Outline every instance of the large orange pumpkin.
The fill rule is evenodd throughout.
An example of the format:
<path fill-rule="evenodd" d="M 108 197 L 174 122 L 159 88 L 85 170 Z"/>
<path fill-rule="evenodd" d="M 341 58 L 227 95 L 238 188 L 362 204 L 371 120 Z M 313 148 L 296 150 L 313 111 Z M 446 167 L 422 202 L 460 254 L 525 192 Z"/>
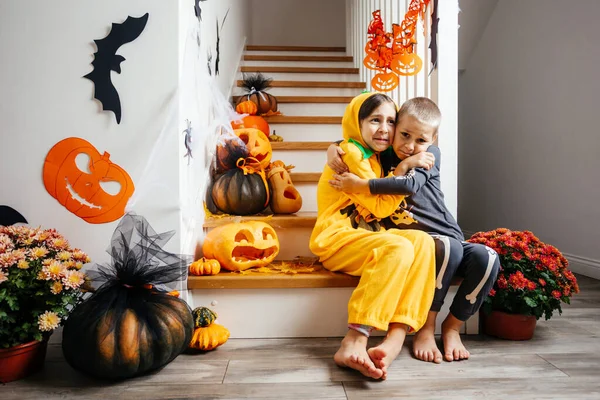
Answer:
<path fill-rule="evenodd" d="M 223 268 L 232 271 L 241 271 L 249 268 L 266 266 L 273 261 L 279 252 L 279 242 L 275 230 L 269 225 L 260 221 L 249 221 L 238 223 L 231 223 L 212 229 L 205 237 L 202 249 L 205 257 L 217 259 Z"/>
<path fill-rule="evenodd" d="M 231 125 L 233 129 L 240 129 L 253 128 L 258 129 L 263 132 L 268 137 L 270 133 L 270 127 L 266 120 L 260 116 L 250 115 L 245 117 L 241 120 L 232 121 Z"/>
<path fill-rule="evenodd" d="M 43 173 L 44 184 L 48 193 L 71 212 L 90 223 L 105 223 L 115 221 L 124 215 L 126 205 L 134 190 L 133 181 L 124 169 L 110 161 L 110 154 L 106 152 L 102 154 L 91 144 L 85 140 L 74 137 L 63 140 L 54 145 L 48 153 L 44 162 Z M 81 170 L 76 163 L 76 157 L 81 154 L 85 154 L 90 158 L 86 171 Z M 115 195 L 108 192 L 101 186 L 108 182 L 117 182 L 121 187 Z"/>
<path fill-rule="evenodd" d="M 249 152 L 249 156 L 255 158 L 262 169 L 267 169 L 270 163 L 272 156 L 272 147 L 266 135 L 260 130 L 251 128 L 247 128 L 245 129 L 234 129 L 234 133 L 246 144 Z M 248 162 L 245 163 L 252 165 L 252 161 Z"/>

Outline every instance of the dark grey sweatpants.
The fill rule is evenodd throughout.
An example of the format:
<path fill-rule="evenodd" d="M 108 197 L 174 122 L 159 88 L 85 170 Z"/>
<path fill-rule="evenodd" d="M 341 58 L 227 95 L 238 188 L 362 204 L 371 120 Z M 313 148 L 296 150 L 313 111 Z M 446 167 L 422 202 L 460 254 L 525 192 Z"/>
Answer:
<path fill-rule="evenodd" d="M 484 300 L 492 288 L 497 277 L 500 266 L 498 255 L 494 250 L 481 244 L 475 244 L 462 241 L 450 237 L 434 234 L 430 234 L 434 239 L 436 247 L 436 288 L 432 305 L 431 311 L 440 311 L 453 278 L 458 277 L 463 278 L 449 311 L 459 320 L 465 321 L 478 311 Z"/>

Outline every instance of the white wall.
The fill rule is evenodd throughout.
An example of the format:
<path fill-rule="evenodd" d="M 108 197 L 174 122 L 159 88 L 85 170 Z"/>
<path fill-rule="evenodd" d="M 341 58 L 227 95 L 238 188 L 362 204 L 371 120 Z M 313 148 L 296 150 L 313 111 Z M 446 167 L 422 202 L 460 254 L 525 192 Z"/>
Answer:
<path fill-rule="evenodd" d="M 600 61 L 600 26 L 597 21 L 600 10 L 600 2 L 596 0 L 579 0 L 575 3 L 558 0 L 505 0 L 499 2 L 459 82 L 459 223 L 467 231 L 487 230 L 502 226 L 517 230 L 530 229 L 543 240 L 556 246 L 570 258 L 574 270 L 600 277 L 600 247 L 598 243 L 600 188 L 598 175 L 600 169 L 597 98 L 600 91 L 600 81 L 596 78 Z"/>
<path fill-rule="evenodd" d="M 9 205 L 21 212 L 32 225 L 58 229 L 74 245 L 84 250 L 97 262 L 108 261 L 106 250 L 118 221 L 105 224 L 89 224 L 70 212 L 47 193 L 42 180 L 42 167 L 48 151 L 56 142 L 75 135 L 89 141 L 101 152 L 110 152 L 112 161 L 127 170 L 136 187 L 130 206 L 132 210 L 146 217 L 156 232 L 175 230 L 177 234 L 166 247 L 171 251 L 189 253 L 194 251 L 186 240 L 195 228 L 181 223 L 183 211 L 195 207 L 194 216 L 200 226 L 204 211 L 198 197 L 204 181 L 205 164 L 209 156 L 203 147 L 214 135 L 209 129 L 219 117 L 226 120 L 227 112 L 223 105 L 234 80 L 248 28 L 247 0 L 208 1 L 200 3 L 203 9 L 203 21 L 199 28 L 193 13 L 193 0 L 170 2 L 159 0 L 130 1 L 108 0 L 98 3 L 67 1 L 25 3 L 13 0 L 0 2 L 0 92 L 5 98 L 0 104 L 0 204 Z M 120 95 L 122 111 L 122 121 L 118 125 L 112 112 L 102 111 L 100 103 L 93 99 L 93 83 L 81 77 L 92 70 L 91 62 L 96 48 L 92 40 L 105 37 L 113 22 L 122 22 L 129 16 L 143 16 L 147 11 L 150 15 L 145 29 L 136 40 L 121 47 L 117 53 L 127 58 L 121 65 L 122 74 L 111 73 L 112 80 Z M 220 34 L 220 76 L 206 77 L 206 49 L 211 48 L 213 55 L 213 69 L 216 56 L 216 17 L 221 21 L 228 8 L 232 8 Z M 186 118 L 193 119 L 196 136 L 194 162 L 190 167 L 184 158 L 183 131 Z M 201 35 L 201 46 L 187 40 L 191 33 L 193 20 Z"/>
<path fill-rule="evenodd" d="M 247 0 L 249 4 L 249 13 L 251 17 L 251 33 L 248 43 L 255 45 L 297 45 L 320 46 L 346 46 L 346 19 L 346 0 Z"/>
<path fill-rule="evenodd" d="M 137 189 L 142 190 L 142 171 L 155 140 L 164 125 L 170 97 L 177 89 L 177 58 L 178 8 L 162 0 L 134 1 L 106 0 L 102 2 L 56 1 L 25 2 L 13 0 L 0 2 L 0 83 L 3 100 L 0 104 L 1 141 L 0 150 L 0 203 L 10 205 L 24 214 L 31 225 L 57 229 L 74 245 L 88 253 L 95 262 L 109 259 L 105 252 L 117 222 L 95 225 L 89 224 L 70 212 L 47 193 L 42 180 L 42 167 L 47 153 L 54 144 L 67 137 L 77 136 L 89 141 L 101 152 L 106 151 L 111 154 L 111 160 L 124 168 L 133 179 Z M 120 96 L 123 117 L 119 126 L 112 112 L 102 111 L 100 103 L 92 98 L 94 87 L 91 81 L 82 77 L 92 70 L 91 62 L 96 48 L 92 40 L 105 37 L 113 22 L 123 22 L 128 15 L 139 17 L 148 12 L 150 17 L 142 34 L 133 42 L 122 46 L 118 53 L 127 59 L 121 64 L 122 74 L 112 73 L 112 80 Z M 177 230 L 178 184 L 177 152 L 179 136 L 175 135 L 163 143 L 162 160 L 167 162 L 150 178 L 165 182 L 167 189 L 148 186 L 144 196 L 137 201 L 135 211 L 145 216 L 156 231 Z M 168 248 L 179 250 L 178 240 L 175 236 Z"/>
<path fill-rule="evenodd" d="M 459 0 L 460 12 L 458 18 L 460 28 L 458 32 L 458 66 L 459 70 L 464 70 L 473 51 L 478 43 L 483 32 L 499 0 Z"/>

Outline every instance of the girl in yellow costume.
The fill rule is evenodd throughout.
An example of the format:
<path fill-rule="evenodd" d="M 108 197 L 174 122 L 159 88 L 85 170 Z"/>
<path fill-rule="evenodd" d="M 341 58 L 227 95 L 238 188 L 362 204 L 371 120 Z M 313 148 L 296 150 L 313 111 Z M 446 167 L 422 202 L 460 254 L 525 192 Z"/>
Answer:
<path fill-rule="evenodd" d="M 338 365 L 353 368 L 372 378 L 386 378 L 388 367 L 400 352 L 408 329 L 419 330 L 425 322 L 432 302 L 435 286 L 435 246 L 431 236 L 421 231 L 391 229 L 386 231 L 378 221 L 394 213 L 403 199 L 402 195 L 349 194 L 338 191 L 327 183 L 335 173 L 326 165 L 317 188 L 318 218 L 310 240 L 310 248 L 327 269 L 361 277 L 358 285 L 353 292 L 348 305 L 349 330 L 333 359 Z M 393 138 L 396 110 L 395 102 L 387 96 L 379 93 L 364 93 L 354 98 L 347 107 L 342 122 L 344 141 L 339 145 L 345 152 L 343 159 L 351 172 L 365 179 L 381 178 L 383 175 L 378 153 L 388 148 Z M 387 336 L 381 344 L 367 350 L 367 339 L 372 329 L 387 330 Z"/>

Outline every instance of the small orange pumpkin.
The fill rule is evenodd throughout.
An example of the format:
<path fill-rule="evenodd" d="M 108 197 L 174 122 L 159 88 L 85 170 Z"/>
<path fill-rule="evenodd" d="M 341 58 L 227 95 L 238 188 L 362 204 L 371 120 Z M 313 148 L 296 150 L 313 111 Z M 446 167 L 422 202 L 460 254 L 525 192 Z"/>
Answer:
<path fill-rule="evenodd" d="M 271 263 L 279 252 L 279 242 L 276 232 L 270 225 L 260 221 L 249 221 L 238 223 L 231 223 L 212 229 L 205 237 L 203 245 L 203 254 L 208 258 L 214 258 L 218 260 L 223 268 L 232 271 L 240 271 L 255 267 L 262 267 Z"/>
<path fill-rule="evenodd" d="M 272 155 L 272 147 L 266 135 L 260 130 L 252 128 L 248 128 L 244 129 L 235 129 L 234 132 L 246 145 L 248 149 L 250 157 L 254 157 L 258 162 L 261 168 L 266 169 L 270 163 Z"/>
<path fill-rule="evenodd" d="M 266 120 L 260 116 L 250 115 L 245 117 L 241 120 L 232 121 L 231 125 L 233 129 L 240 129 L 253 128 L 258 129 L 263 132 L 268 137 L 270 133 L 270 127 Z"/>
<path fill-rule="evenodd" d="M 189 345 L 190 348 L 197 350 L 207 351 L 212 350 L 223 344 L 228 340 L 230 333 L 228 329 L 221 325 L 214 322 L 206 327 L 200 327 L 195 329 L 194 333 Z"/>
<path fill-rule="evenodd" d="M 253 102 L 248 100 L 247 101 L 243 101 L 236 106 L 236 111 L 241 114 L 245 114 L 254 115 L 257 113 L 258 109 L 257 105 Z"/>
<path fill-rule="evenodd" d="M 194 262 L 190 265 L 189 272 L 192 275 L 215 275 L 219 273 L 221 268 L 219 261 L 215 259 L 208 259 L 202 256 L 202 258 Z"/>

